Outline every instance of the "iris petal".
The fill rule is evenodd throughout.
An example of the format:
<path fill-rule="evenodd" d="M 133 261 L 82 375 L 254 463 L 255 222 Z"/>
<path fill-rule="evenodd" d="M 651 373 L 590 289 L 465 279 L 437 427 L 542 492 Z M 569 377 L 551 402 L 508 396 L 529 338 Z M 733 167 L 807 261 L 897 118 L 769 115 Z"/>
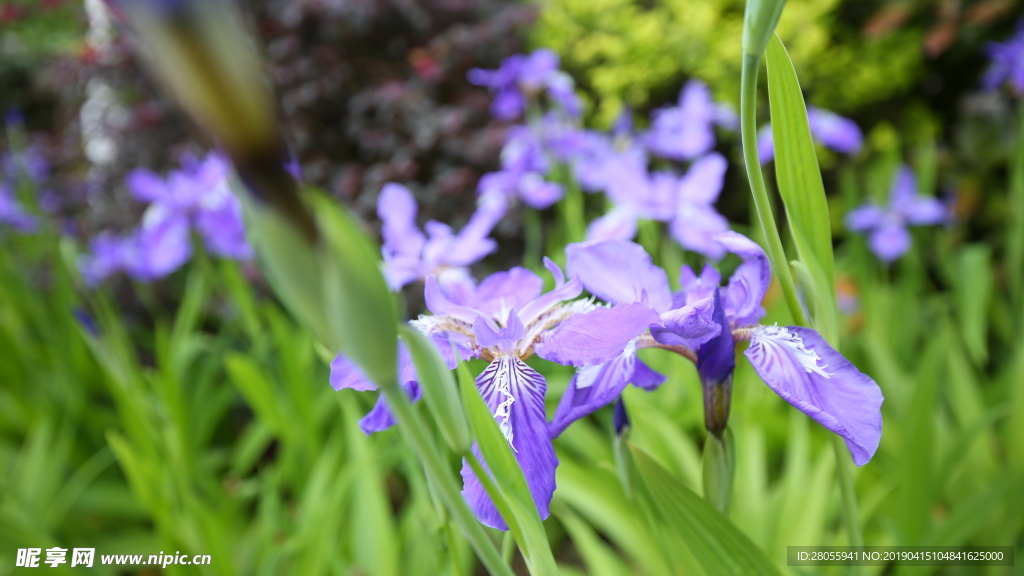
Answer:
<path fill-rule="evenodd" d="M 546 386 L 544 378 L 515 356 L 504 356 L 494 360 L 477 379 L 477 386 L 487 405 L 496 415 L 499 425 L 509 440 L 542 520 L 548 518 L 550 502 L 555 488 L 555 470 L 558 464 L 547 426 L 544 401 Z M 490 527 L 507 530 L 507 526 L 470 467 L 464 461 L 461 473 L 464 481 L 463 496 L 480 521 Z M 472 450 L 480 458 L 479 448 L 475 443 Z"/>
<path fill-rule="evenodd" d="M 881 406 L 883 398 L 880 388 L 870 377 L 862 373 L 813 330 L 802 327 L 765 326 L 758 328 L 745 354 L 762 380 L 781 397 L 828 429 L 843 437 L 858 467 L 870 461 L 879 444 L 882 428 Z"/>

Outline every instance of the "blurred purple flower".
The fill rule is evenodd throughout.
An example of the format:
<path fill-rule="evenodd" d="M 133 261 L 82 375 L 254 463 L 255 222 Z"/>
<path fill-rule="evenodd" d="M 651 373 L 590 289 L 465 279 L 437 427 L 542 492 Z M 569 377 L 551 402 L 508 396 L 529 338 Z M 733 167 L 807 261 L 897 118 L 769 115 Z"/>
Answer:
<path fill-rule="evenodd" d="M 377 211 L 382 223 L 384 272 L 390 287 L 397 291 L 407 284 L 434 275 L 449 297 L 473 289 L 474 283 L 467 267 L 497 249 L 496 242 L 488 237 L 492 229 L 505 214 L 505 201 L 501 198 L 485 196 L 465 227 L 456 235 L 448 225 L 434 221 L 426 222 L 426 237 L 416 224 L 418 208 L 412 193 L 403 185 L 388 182 L 383 188 L 377 202 Z"/>
<path fill-rule="evenodd" d="M 22 150 L 5 152 L 0 155 L 0 172 L 8 182 L 15 183 L 20 181 L 23 176 L 28 178 L 32 182 L 36 184 L 42 183 L 50 174 L 50 165 L 46 157 L 37 145 L 30 145 Z"/>
<path fill-rule="evenodd" d="M 725 252 L 720 243 L 715 240 L 715 236 L 729 229 L 728 221 L 716 211 L 714 205 L 723 187 L 728 161 L 718 153 L 711 153 L 692 163 L 687 172 L 680 180 L 676 189 L 675 211 L 671 219 L 670 229 L 674 237 L 684 248 L 714 259 L 721 258 Z"/>
<path fill-rule="evenodd" d="M 990 66 L 982 78 L 982 84 L 986 90 L 993 90 L 1008 82 L 1018 94 L 1024 93 L 1024 18 L 1017 23 L 1017 30 L 1013 36 L 1004 43 L 989 43 L 986 52 L 991 61 Z"/>
<path fill-rule="evenodd" d="M 861 130 L 853 121 L 826 110 L 808 105 L 807 112 L 809 128 L 814 139 L 823 145 L 837 152 L 853 155 L 859 152 L 863 144 L 863 136 Z M 758 150 L 759 158 L 762 164 L 766 163 L 774 158 L 773 136 L 770 123 L 761 128 L 758 134 Z"/>
<path fill-rule="evenodd" d="M 720 258 L 725 251 L 712 237 L 728 229 L 728 222 L 713 207 L 722 188 L 727 164 L 725 158 L 716 153 L 711 153 L 693 162 L 685 175 L 681 178 L 669 172 L 648 172 L 646 154 L 637 147 L 609 156 L 604 162 L 603 175 L 606 192 L 615 205 L 609 213 L 591 222 L 587 232 L 587 240 L 631 240 L 636 234 L 637 222 L 640 218 L 668 222 L 673 235 L 683 247 L 713 258 Z"/>
<path fill-rule="evenodd" d="M 27 212 L 17 200 L 10 186 L 0 183 L 0 226 L 5 225 L 23 233 L 29 233 L 35 231 L 37 225 L 37 221 L 36 217 Z"/>
<path fill-rule="evenodd" d="M 716 236 L 725 249 L 742 257 L 742 262 L 725 287 L 719 287 L 720 275 L 708 265 L 698 278 L 687 266 L 681 272 L 682 291 L 670 295 L 664 270 L 653 265 L 641 246 L 621 241 L 589 242 L 569 246 L 569 271 L 576 274 L 587 290 L 615 306 L 575 317 L 557 327 L 547 340 L 558 341 L 560 331 L 586 324 L 586 320 L 600 311 L 613 311 L 627 303 L 660 311 L 659 322 L 651 322 L 650 333 L 636 336 L 618 358 L 608 359 L 579 352 L 552 354 L 545 343 L 536 347 L 540 356 L 561 361 L 570 359 L 580 367 L 557 410 L 550 427 L 555 436 L 571 423 L 614 400 L 628 383 L 650 389 L 665 379 L 638 363 L 636 348 L 652 347 L 669 348 L 695 361 L 706 392 L 717 386 L 731 386 L 735 341 L 751 341 L 745 354 L 762 380 L 784 399 L 844 439 L 857 466 L 868 462 L 878 447 L 881 431 L 881 391 L 872 379 L 860 372 L 814 331 L 808 328 L 753 325 L 765 313 L 760 305 L 770 283 L 771 273 L 766 255 L 756 243 L 731 230 Z"/>
<path fill-rule="evenodd" d="M 947 209 L 938 199 L 918 194 L 915 175 L 909 166 L 903 165 L 898 171 L 892 187 L 890 200 L 887 206 L 879 206 L 870 201 L 848 213 L 846 217 L 846 226 L 854 232 L 869 233 L 869 246 L 876 255 L 883 260 L 891 263 L 906 253 L 913 243 L 907 226 L 934 225 L 946 222 L 950 217 Z"/>
<path fill-rule="evenodd" d="M 487 88 L 494 94 L 491 110 L 495 117 L 504 120 L 512 120 L 518 118 L 525 112 L 529 99 L 537 96 L 543 91 L 568 114 L 573 117 L 578 117 L 581 111 L 581 104 L 575 93 L 572 79 L 566 74 L 558 70 L 559 62 L 558 56 L 552 51 L 547 49 L 539 49 L 528 55 L 517 54 L 505 59 L 497 70 L 473 69 L 469 70 L 467 77 L 470 83 Z"/>
<path fill-rule="evenodd" d="M 549 171 L 551 165 L 543 142 L 533 127 L 521 125 L 510 127 L 501 155 L 501 171 L 485 174 L 478 183 L 478 192 L 481 202 L 498 204 L 496 198 L 504 198 L 507 205 L 520 200 L 528 206 L 537 209 L 546 209 L 559 200 L 564 194 L 562 185 L 546 180 L 544 175 Z M 492 199 L 485 202 L 485 198 Z"/>
<path fill-rule="evenodd" d="M 734 129 L 737 124 L 736 116 L 729 109 L 715 103 L 707 86 L 698 80 L 690 80 L 680 92 L 678 105 L 656 110 L 653 114 L 651 128 L 640 138 L 645 146 L 655 155 L 674 160 L 689 160 L 705 154 L 713 148 L 715 143 L 714 125 L 718 124 L 727 128 Z"/>
<path fill-rule="evenodd" d="M 182 169 L 171 171 L 165 179 L 147 169 L 135 169 L 126 178 L 129 190 L 136 199 L 149 204 L 137 229 L 125 238 L 102 233 L 93 240 L 90 255 L 82 259 L 80 267 L 87 284 L 94 285 L 118 271 L 124 271 L 138 281 L 152 281 L 163 277 L 178 269 L 192 258 L 192 230 L 196 231 L 209 253 L 228 259 L 245 260 L 252 258 L 253 251 L 246 238 L 241 205 L 230 189 L 231 168 L 226 159 L 213 152 L 202 160 L 184 159 Z"/>

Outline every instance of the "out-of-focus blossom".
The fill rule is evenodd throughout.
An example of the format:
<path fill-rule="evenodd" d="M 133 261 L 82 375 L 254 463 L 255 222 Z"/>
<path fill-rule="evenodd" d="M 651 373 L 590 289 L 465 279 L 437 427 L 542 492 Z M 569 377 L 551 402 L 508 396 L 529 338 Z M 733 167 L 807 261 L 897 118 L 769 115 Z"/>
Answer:
<path fill-rule="evenodd" d="M 716 211 L 714 204 L 717 200 L 723 186 L 728 163 L 724 157 L 716 153 L 710 153 L 692 164 L 686 174 L 680 179 L 676 192 L 675 209 L 671 219 L 670 228 L 675 239 L 685 248 L 714 259 L 722 257 L 726 251 L 714 237 L 729 229 L 728 221 Z"/>
<path fill-rule="evenodd" d="M 712 237 L 728 229 L 728 221 L 715 211 L 714 204 L 722 188 L 727 164 L 725 158 L 716 153 L 710 153 L 692 163 L 687 173 L 682 178 L 666 171 L 648 172 L 646 156 L 642 150 L 634 148 L 614 155 L 606 160 L 603 171 L 606 192 L 616 205 L 607 215 L 593 221 L 587 231 L 587 240 L 631 240 L 635 235 L 639 218 L 669 222 L 671 233 L 683 247 L 712 258 L 720 258 L 725 250 Z"/>
<path fill-rule="evenodd" d="M 546 380 L 523 361 L 536 352 L 543 358 L 548 357 L 537 348 L 541 346 L 554 357 L 584 357 L 600 362 L 619 356 L 631 340 L 658 319 L 658 315 L 642 304 L 611 309 L 597 306 L 591 300 L 574 300 L 582 290 L 579 279 L 566 281 L 561 269 L 547 258 L 545 264 L 555 278 L 555 289 L 543 294 L 543 280 L 528 270 L 519 267 L 485 278 L 476 289 L 452 300 L 441 289 L 435 276 L 427 277 L 425 295 L 427 305 L 432 314 L 421 316 L 411 324 L 431 338 L 451 368 L 455 364 L 453 347 L 461 358 L 479 358 L 490 362 L 475 383 L 514 452 L 542 520 L 549 516 L 549 506 L 555 487 L 555 470 L 558 464 L 547 425 L 545 410 Z M 464 484 L 463 497 L 483 524 L 503 530 L 508 528 L 470 467 L 464 463 L 462 473 Z M 331 384 L 337 389 L 371 390 L 375 388 L 348 359 L 340 356 L 332 363 Z M 365 432 L 380 430 L 395 423 L 384 399 L 360 422 Z M 419 394 L 413 365 L 400 347 L 400 381 L 414 399 Z M 586 316 L 585 325 L 568 325 L 572 320 Z"/>
<path fill-rule="evenodd" d="M 8 182 L 15 183 L 25 177 L 37 184 L 43 182 L 50 174 L 49 161 L 36 145 L 30 145 L 22 150 L 5 152 L 0 155 L 0 173 Z"/>
<path fill-rule="evenodd" d="M 491 108 L 492 114 L 497 118 L 504 120 L 512 120 L 521 116 L 526 110 L 529 100 L 544 92 L 568 114 L 573 117 L 578 117 L 581 111 L 581 104 L 575 93 L 573 79 L 558 69 L 560 59 L 553 51 L 546 49 L 539 49 L 528 55 L 518 54 L 505 59 L 497 70 L 471 69 L 466 77 L 473 84 L 488 88 L 494 95 Z"/>
<path fill-rule="evenodd" d="M 377 210 L 382 223 L 384 272 L 390 287 L 395 291 L 410 283 L 434 275 L 442 288 L 450 296 L 473 290 L 474 284 L 467 267 L 497 249 L 496 242 L 488 237 L 493 228 L 506 212 L 504 199 L 488 196 L 481 197 L 481 202 L 465 227 L 456 235 L 448 225 L 434 221 L 426 222 L 426 236 L 416 224 L 418 208 L 412 193 L 401 184 L 389 183 L 384 186 L 378 199 Z"/>
<path fill-rule="evenodd" d="M 504 198 L 507 205 L 520 200 L 529 207 L 537 209 L 546 209 L 562 198 L 564 191 L 561 185 L 547 180 L 545 176 L 550 168 L 550 162 L 543 143 L 531 126 L 513 126 L 509 130 L 506 142 L 501 154 L 501 171 L 485 174 L 478 183 L 478 193 L 482 203 L 496 203 L 495 198 Z"/>
<path fill-rule="evenodd" d="M 26 233 L 34 231 L 37 225 L 37 219 L 25 210 L 17 200 L 10 186 L 0 183 L 0 230 L 4 226 L 8 226 L 20 232 Z"/>
<path fill-rule="evenodd" d="M 1011 38 L 1002 43 L 990 43 L 987 48 L 987 54 L 991 61 L 990 66 L 982 78 L 982 85 L 989 90 L 994 90 L 1007 82 L 1019 94 L 1024 93 L 1024 19 L 1018 22 L 1017 30 Z"/>
<path fill-rule="evenodd" d="M 185 160 L 181 169 L 172 171 L 165 179 L 150 170 L 138 169 L 128 175 L 127 184 L 134 198 L 149 204 L 138 227 L 132 234 L 122 237 L 100 234 L 92 243 L 91 254 L 82 260 L 80 268 L 87 283 L 94 285 L 106 277 L 123 270 L 136 280 L 151 281 L 168 275 L 189 261 L 192 255 L 192 231 L 196 232 L 209 252 L 214 255 L 235 260 L 246 260 L 252 257 L 253 251 L 246 238 L 241 205 L 230 189 L 231 168 L 226 159 L 217 154 L 211 154 L 202 160 Z"/>
<path fill-rule="evenodd" d="M 714 126 L 717 124 L 734 130 L 737 124 L 736 116 L 729 109 L 714 102 L 707 86 L 698 80 L 690 80 L 680 92 L 678 105 L 655 110 L 650 129 L 640 138 L 652 153 L 658 156 L 675 160 L 690 160 L 706 153 L 715 146 Z"/>
<path fill-rule="evenodd" d="M 902 165 L 898 171 L 892 187 L 889 203 L 882 207 L 870 201 L 848 213 L 846 217 L 846 225 L 850 230 L 868 234 L 869 246 L 878 257 L 887 262 L 892 262 L 904 255 L 911 247 L 912 239 L 907 226 L 933 225 L 940 224 L 949 220 L 949 214 L 945 206 L 936 198 L 920 195 L 917 191 L 916 178 L 910 166 Z"/>
<path fill-rule="evenodd" d="M 814 139 L 821 144 L 837 152 L 853 155 L 859 152 L 863 145 L 863 135 L 856 123 L 851 120 L 824 109 L 808 106 L 807 113 L 809 128 Z M 759 130 L 757 143 L 759 159 L 763 165 L 774 158 L 774 148 L 773 137 L 770 123 Z"/>
<path fill-rule="evenodd" d="M 765 314 L 761 302 L 772 278 L 767 256 L 757 244 L 732 231 L 716 236 L 725 249 L 743 258 L 726 287 L 719 287 L 721 275 L 708 265 L 699 277 L 686 266 L 681 272 L 682 291 L 670 295 L 664 271 L 652 263 L 641 246 L 621 241 L 589 242 L 568 247 L 570 273 L 577 273 L 585 288 L 600 298 L 616 305 L 641 302 L 663 312 L 648 334 L 637 336 L 619 357 L 601 362 L 576 355 L 581 367 L 565 393 L 550 428 L 555 436 L 572 422 L 615 400 L 628 383 L 649 389 L 665 380 L 638 362 L 634 349 L 648 347 L 673 350 L 696 362 L 705 392 L 707 429 L 719 434 L 725 426 L 735 358 L 734 342 L 747 340 L 751 343 L 745 355 L 763 381 L 789 403 L 844 439 L 857 466 L 869 461 L 880 443 L 882 394 L 876 383 L 846 360 L 814 330 L 797 326 L 766 326 L 754 324 Z M 596 311 L 568 320 L 552 333 L 552 340 L 568 327 L 574 327 Z M 539 345 L 537 353 L 546 358 L 544 351 Z"/>

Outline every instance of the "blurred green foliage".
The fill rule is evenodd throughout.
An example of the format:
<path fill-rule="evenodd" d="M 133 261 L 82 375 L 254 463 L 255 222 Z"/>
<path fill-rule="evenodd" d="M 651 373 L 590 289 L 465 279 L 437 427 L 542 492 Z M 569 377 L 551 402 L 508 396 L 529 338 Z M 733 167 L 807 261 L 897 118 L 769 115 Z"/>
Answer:
<path fill-rule="evenodd" d="M 550 0 L 545 2 L 531 41 L 537 46 L 551 47 L 561 55 L 566 66 L 595 97 L 594 112 L 599 125 L 609 125 L 625 104 L 635 108 L 650 104 L 654 94 L 658 103 L 673 98 L 684 77 L 697 77 L 709 84 L 718 99 L 738 104 L 742 47 L 737 40 L 742 34 L 744 1 L 734 0 Z M 908 88 L 918 79 L 923 69 L 922 30 L 911 27 L 869 41 L 838 14 L 844 4 L 839 0 L 789 0 L 777 28 L 795 63 L 802 87 L 810 94 L 810 103 L 841 112 L 886 99 Z"/>

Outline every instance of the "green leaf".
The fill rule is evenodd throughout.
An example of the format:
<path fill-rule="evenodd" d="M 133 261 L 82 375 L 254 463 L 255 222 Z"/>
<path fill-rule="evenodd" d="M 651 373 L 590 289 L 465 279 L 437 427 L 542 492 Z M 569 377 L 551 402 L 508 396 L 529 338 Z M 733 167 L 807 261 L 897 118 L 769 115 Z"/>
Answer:
<path fill-rule="evenodd" d="M 448 445 L 458 454 L 466 453 L 470 449 L 472 441 L 466 417 L 454 378 L 437 349 L 423 333 L 403 323 L 399 328 L 399 333 L 408 350 L 415 367 L 419 384 L 429 409 Z"/>
<path fill-rule="evenodd" d="M 507 441 L 479 392 L 465 364 L 461 364 L 457 369 L 461 393 L 469 421 L 497 492 L 493 494 L 488 488 L 489 481 L 486 474 L 478 477 L 494 501 L 517 541 L 531 574 L 536 576 L 557 574 L 558 570 L 547 539 L 546 533 L 524 475 Z M 466 458 L 474 456 L 470 452 Z"/>
<path fill-rule="evenodd" d="M 311 196 L 323 242 L 318 259 L 322 275 L 323 300 L 320 314 L 325 315 L 331 344 L 356 363 L 373 382 L 383 386 L 397 380 L 397 329 L 398 319 L 393 297 L 381 272 L 378 250 L 360 228 L 355 218 L 338 205 L 336 201 L 321 194 Z"/>
<path fill-rule="evenodd" d="M 667 471 L 643 450 L 631 445 L 631 451 L 645 485 L 657 507 L 656 511 L 687 547 L 693 559 L 703 568 L 705 573 L 714 575 L 745 574 L 779 575 L 778 570 L 766 555 L 724 516 Z"/>
<path fill-rule="evenodd" d="M 987 359 L 988 311 L 993 292 L 993 281 L 990 262 L 991 258 L 991 249 L 985 245 L 974 244 L 963 247 L 958 257 L 957 276 L 955 284 L 956 308 L 964 343 L 971 358 L 975 365 L 982 366 Z"/>
<path fill-rule="evenodd" d="M 778 184 L 799 256 L 813 282 L 816 299 L 813 310 L 814 326 L 832 345 L 837 345 L 838 329 L 836 314 L 834 279 L 834 262 L 829 211 L 812 137 L 810 132 L 805 105 L 795 70 L 787 52 L 777 36 L 773 36 L 768 45 L 766 56 L 772 127 L 775 151 L 775 166 Z"/>

